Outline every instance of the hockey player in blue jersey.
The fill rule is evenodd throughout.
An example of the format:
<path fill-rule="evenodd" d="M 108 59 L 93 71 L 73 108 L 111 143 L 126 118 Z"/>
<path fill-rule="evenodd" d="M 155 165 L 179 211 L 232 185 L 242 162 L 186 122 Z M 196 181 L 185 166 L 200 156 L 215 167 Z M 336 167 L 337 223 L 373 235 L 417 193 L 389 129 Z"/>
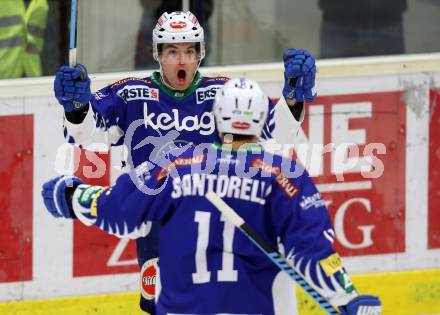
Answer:
<path fill-rule="evenodd" d="M 46 207 L 54 217 L 77 218 L 87 225 L 93 225 L 116 236 L 137 238 L 151 221 L 160 222 L 159 265 L 160 292 L 156 296 L 156 314 L 297 314 L 293 285 L 265 255 L 227 220 L 204 196 L 209 191 L 214 191 L 234 209 L 273 247 L 282 247 L 287 259 L 300 270 L 307 282 L 344 315 L 381 314 L 381 303 L 377 297 L 358 294 L 332 245 L 334 233 L 326 205 L 306 171 L 293 161 L 266 153 L 257 141 L 267 117 L 267 101 L 257 83 L 249 80 L 235 79 L 228 82 L 216 96 L 214 114 L 222 144 L 201 145 L 189 149 L 164 167 L 158 166 L 150 171 L 142 164 L 127 174 L 122 175 L 113 187 L 89 186 L 76 177 L 66 176 L 58 177 L 44 184 L 42 193 Z M 70 188 L 67 183 L 74 183 Z"/>
<path fill-rule="evenodd" d="M 157 164 L 161 159 L 162 155 L 176 150 L 180 146 L 215 142 L 218 138 L 212 114 L 212 105 L 216 92 L 228 79 L 221 77 L 203 77 L 197 70 L 205 54 L 203 29 L 194 15 L 189 12 L 175 12 L 162 14 L 153 32 L 153 56 L 159 62 L 160 70 L 145 78 L 125 78 L 92 94 L 90 88 L 90 78 L 86 77 L 85 81 L 81 81 L 81 70 L 84 66 L 73 68 L 65 66 L 57 73 L 54 84 L 55 96 L 65 109 L 64 134 L 67 141 L 85 148 L 90 148 L 97 143 L 104 143 L 106 147 L 125 144 L 128 149 L 128 163 L 130 167 L 135 167 L 147 160 Z M 269 102 L 269 114 L 261 134 L 262 139 L 271 138 L 273 134 L 284 134 L 289 130 L 298 128 L 304 114 L 304 102 L 313 100 L 314 96 L 312 92 L 316 70 L 314 58 L 307 52 L 302 50 L 289 49 L 284 53 L 285 65 L 285 86 L 283 90 L 283 97 L 275 107 Z M 137 252 L 140 268 L 150 265 L 157 257 L 157 245 L 158 226 L 155 224 L 147 236 L 137 240 Z M 284 126 L 275 126 L 274 117 L 275 111 L 284 109 L 291 117 L 290 123 Z M 146 294 L 141 286 L 141 308 L 152 313 L 151 294 Z"/>

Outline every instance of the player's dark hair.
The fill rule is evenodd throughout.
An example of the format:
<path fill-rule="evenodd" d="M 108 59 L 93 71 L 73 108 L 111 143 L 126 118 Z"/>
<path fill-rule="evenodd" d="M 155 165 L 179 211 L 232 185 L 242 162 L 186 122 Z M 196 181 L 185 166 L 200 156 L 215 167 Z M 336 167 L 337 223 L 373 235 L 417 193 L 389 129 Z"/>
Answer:
<path fill-rule="evenodd" d="M 163 49 L 163 45 L 166 43 L 160 43 L 157 45 L 158 51 L 158 55 L 161 55 Z M 196 43 L 196 50 L 199 55 L 201 52 L 201 46 L 200 42 L 196 42 L 195 45 Z M 172 43 L 167 43 L 170 44 L 174 44 Z"/>

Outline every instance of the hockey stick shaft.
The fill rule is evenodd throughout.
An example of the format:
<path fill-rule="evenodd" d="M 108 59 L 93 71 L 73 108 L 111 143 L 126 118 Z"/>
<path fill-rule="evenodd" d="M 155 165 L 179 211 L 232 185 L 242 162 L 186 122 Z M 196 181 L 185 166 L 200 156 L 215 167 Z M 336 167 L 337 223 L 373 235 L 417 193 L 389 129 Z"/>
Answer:
<path fill-rule="evenodd" d="M 77 63 L 77 39 L 78 17 L 78 4 L 79 0 L 71 0 L 71 12 L 70 27 L 70 31 L 69 38 L 70 36 L 69 51 L 69 67 L 75 67 L 79 68 L 81 73 L 79 78 L 84 82 L 87 78 L 87 71 L 83 65 Z"/>
<path fill-rule="evenodd" d="M 239 216 L 235 210 L 228 206 L 218 195 L 211 191 L 206 194 L 206 198 L 223 214 L 242 232 L 265 254 L 282 270 L 284 271 L 299 285 L 329 314 L 334 315 L 339 314 L 324 297 L 311 287 L 303 278 L 283 257 L 280 253 L 264 240 L 245 222 L 243 218 Z"/>
<path fill-rule="evenodd" d="M 69 58 L 69 64 L 72 68 L 73 67 L 75 66 L 77 62 L 76 53 L 76 44 L 77 22 L 77 0 L 71 0 L 71 12 L 70 27 L 70 31 Z"/>

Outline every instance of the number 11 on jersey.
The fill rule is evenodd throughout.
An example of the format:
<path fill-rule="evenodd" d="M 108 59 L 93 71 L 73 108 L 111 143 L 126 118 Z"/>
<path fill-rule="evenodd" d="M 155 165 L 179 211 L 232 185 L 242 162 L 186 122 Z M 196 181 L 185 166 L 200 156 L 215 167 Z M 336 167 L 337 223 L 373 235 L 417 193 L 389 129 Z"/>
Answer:
<path fill-rule="evenodd" d="M 209 238 L 211 213 L 203 211 L 195 211 L 194 221 L 198 224 L 198 233 L 195 260 L 196 272 L 192 274 L 193 283 L 196 284 L 206 283 L 210 281 L 211 277 L 211 273 L 207 267 L 207 255 L 206 251 L 208 246 Z M 222 269 L 217 271 L 217 281 L 225 282 L 228 281 L 232 282 L 237 281 L 238 275 L 238 271 L 233 269 L 234 256 L 233 253 L 233 241 L 235 229 L 234 225 L 222 215 L 220 219 L 224 224 L 223 235 Z"/>

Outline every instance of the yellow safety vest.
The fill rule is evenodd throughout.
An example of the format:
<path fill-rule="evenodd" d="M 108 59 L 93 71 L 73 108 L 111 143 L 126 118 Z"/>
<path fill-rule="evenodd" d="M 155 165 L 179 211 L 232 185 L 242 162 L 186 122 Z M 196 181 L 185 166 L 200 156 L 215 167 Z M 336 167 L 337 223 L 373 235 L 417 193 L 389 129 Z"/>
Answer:
<path fill-rule="evenodd" d="M 47 0 L 32 0 L 27 8 L 26 7 L 23 0 L 0 0 L 0 79 L 7 78 L 15 78 L 25 76 L 29 77 L 42 75 L 42 69 L 40 56 L 43 46 L 43 38 L 47 20 L 48 5 Z"/>

